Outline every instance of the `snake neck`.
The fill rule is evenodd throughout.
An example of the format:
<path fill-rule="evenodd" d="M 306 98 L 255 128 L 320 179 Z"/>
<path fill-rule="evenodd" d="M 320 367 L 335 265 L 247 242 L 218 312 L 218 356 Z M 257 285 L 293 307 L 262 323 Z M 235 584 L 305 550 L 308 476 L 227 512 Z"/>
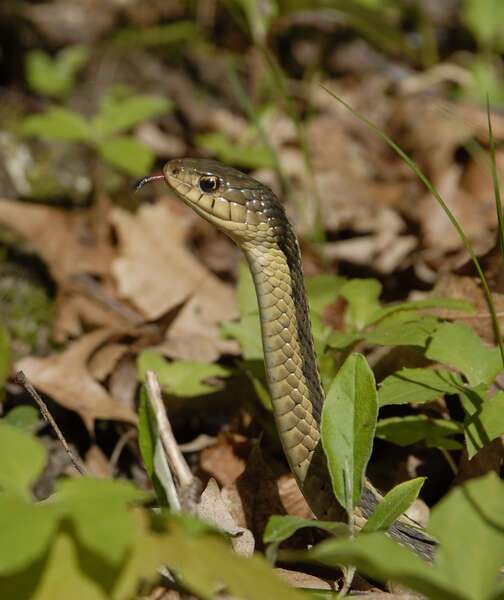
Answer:
<path fill-rule="evenodd" d="M 320 446 L 320 419 L 324 396 L 316 361 L 298 243 L 289 225 L 282 240 L 266 240 L 262 245 L 246 244 L 242 246 L 251 270 L 258 298 L 266 372 L 275 420 L 285 454 L 301 488 L 305 485 L 316 448 Z"/>

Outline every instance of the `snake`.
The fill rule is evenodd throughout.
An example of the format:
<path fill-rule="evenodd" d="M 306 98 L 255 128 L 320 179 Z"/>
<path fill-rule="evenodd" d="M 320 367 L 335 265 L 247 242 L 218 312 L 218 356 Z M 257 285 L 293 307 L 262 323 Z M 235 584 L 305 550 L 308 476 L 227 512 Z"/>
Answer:
<path fill-rule="evenodd" d="M 251 271 L 258 302 L 266 374 L 275 423 L 287 462 L 306 501 L 317 518 L 323 520 L 342 521 L 347 518 L 346 511 L 338 502 L 333 491 L 327 461 L 321 442 L 321 415 L 325 398 L 314 347 L 299 244 L 282 204 L 270 189 L 245 173 L 214 160 L 201 158 L 181 158 L 170 160 L 164 165 L 162 174 L 145 177 L 137 183 L 136 189 L 153 180 L 163 180 L 180 199 L 198 214 L 232 239 L 242 251 Z M 388 535 L 427 559 L 433 556 L 435 541 L 404 513 L 389 528 Z M 382 497 L 366 477 L 361 498 L 354 510 L 355 529 L 361 529 Z"/>

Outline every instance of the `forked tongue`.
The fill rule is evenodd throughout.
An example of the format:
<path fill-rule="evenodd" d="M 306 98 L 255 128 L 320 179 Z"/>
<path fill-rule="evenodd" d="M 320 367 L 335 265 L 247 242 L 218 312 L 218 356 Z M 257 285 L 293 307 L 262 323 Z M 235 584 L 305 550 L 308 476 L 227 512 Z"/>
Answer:
<path fill-rule="evenodd" d="M 163 174 L 158 174 L 160 175 L 154 175 L 145 177 L 136 182 L 135 187 L 135 192 L 138 192 L 144 185 L 153 181 L 162 180 L 166 179 L 165 178 Z"/>

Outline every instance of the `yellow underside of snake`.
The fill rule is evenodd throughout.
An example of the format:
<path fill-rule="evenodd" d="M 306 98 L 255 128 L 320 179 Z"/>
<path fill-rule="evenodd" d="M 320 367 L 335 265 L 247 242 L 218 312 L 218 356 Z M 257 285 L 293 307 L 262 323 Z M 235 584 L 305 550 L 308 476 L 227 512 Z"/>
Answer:
<path fill-rule="evenodd" d="M 168 161 L 163 170 L 164 180 L 187 205 L 234 240 L 244 253 L 252 274 L 258 299 L 266 373 L 276 426 L 289 465 L 306 500 L 317 517 L 326 520 L 346 520 L 345 512 L 335 498 L 321 442 L 320 421 L 324 397 L 314 349 L 298 241 L 281 204 L 271 190 L 244 173 L 212 160 L 184 158 Z M 403 516 L 390 527 L 389 534 L 426 557 L 430 557 L 434 548 L 432 540 L 415 526 L 414 522 Z M 361 528 L 381 497 L 367 480 L 362 496 L 354 515 L 357 528 Z M 139 185 L 161 176 L 142 179 Z"/>

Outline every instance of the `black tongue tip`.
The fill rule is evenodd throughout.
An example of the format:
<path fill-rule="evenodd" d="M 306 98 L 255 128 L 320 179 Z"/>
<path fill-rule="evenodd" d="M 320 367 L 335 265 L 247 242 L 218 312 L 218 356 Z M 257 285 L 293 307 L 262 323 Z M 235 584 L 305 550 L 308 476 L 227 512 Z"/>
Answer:
<path fill-rule="evenodd" d="M 160 174 L 162 175 L 154 175 L 145 177 L 141 179 L 136 182 L 134 188 L 135 192 L 137 192 L 146 184 L 151 182 L 152 181 L 160 180 L 164 180 L 164 175 Z"/>

